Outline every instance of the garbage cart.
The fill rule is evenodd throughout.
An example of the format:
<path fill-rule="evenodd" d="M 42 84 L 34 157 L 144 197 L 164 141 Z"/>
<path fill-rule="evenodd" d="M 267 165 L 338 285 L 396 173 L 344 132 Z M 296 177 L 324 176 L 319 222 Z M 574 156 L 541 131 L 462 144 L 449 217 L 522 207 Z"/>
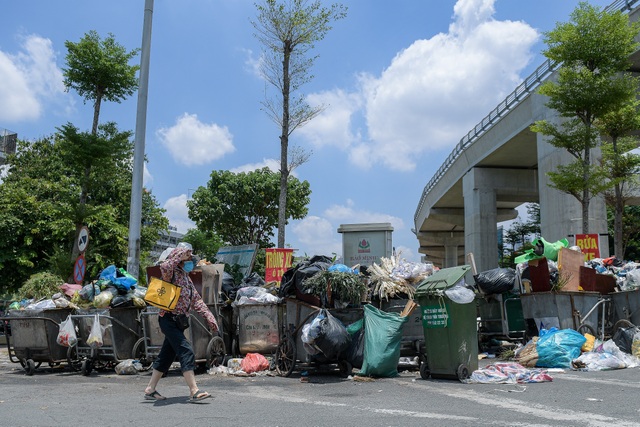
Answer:
<path fill-rule="evenodd" d="M 27 375 L 33 375 L 43 362 L 47 362 L 51 368 L 67 361 L 66 354 L 68 349 L 56 343 L 60 323 L 64 321 L 71 312 L 71 309 L 59 308 L 61 309 L 33 310 L 10 310 L 8 316 L 0 319 L 6 322 L 6 342 L 10 361 L 14 363 L 20 363 Z"/>
<path fill-rule="evenodd" d="M 190 327 L 185 330 L 185 336 L 191 342 L 194 352 L 196 363 L 208 368 L 222 364 L 226 353 L 226 348 L 222 336 L 222 325 L 218 321 L 220 330 L 217 334 L 209 331 L 207 322 L 199 313 L 192 311 L 189 316 Z M 159 309 L 149 306 L 140 312 L 139 318 L 142 329 L 142 337 L 134 343 L 131 353 L 131 358 L 139 360 L 143 367 L 148 370 L 158 356 L 165 338 L 158 323 Z"/>
<path fill-rule="evenodd" d="M 236 312 L 236 333 L 233 339 L 232 351 L 234 355 L 245 355 L 248 353 L 257 353 L 265 355 L 272 355 L 276 350 L 280 342 L 280 327 L 282 321 L 284 303 L 265 303 L 237 305 L 234 309 Z"/>
<path fill-rule="evenodd" d="M 476 304 L 472 302 L 463 304 L 454 302 L 445 292 L 449 290 L 458 284 L 463 284 L 465 275 L 470 269 L 469 264 L 457 267 L 447 268 L 438 271 L 417 286 L 415 297 L 421 309 L 423 326 L 425 338 L 425 354 L 420 366 L 420 374 L 423 379 L 434 378 L 445 378 L 462 380 L 468 378 L 472 372 L 478 369 L 478 340 L 476 323 L 477 319 Z"/>
<path fill-rule="evenodd" d="M 142 334 L 139 319 L 139 307 L 126 307 L 124 308 L 98 309 L 89 309 L 82 313 L 72 314 L 71 318 L 78 332 L 78 342 L 75 346 L 67 348 L 67 358 L 73 369 L 80 370 L 83 375 L 88 376 L 93 369 L 102 369 L 115 367 L 119 362 L 130 359 L 133 346 Z M 102 345 L 92 346 L 90 342 L 91 331 L 97 317 L 102 333 Z"/>
<path fill-rule="evenodd" d="M 420 310 L 415 309 L 412 313 L 409 318 L 403 326 L 402 330 L 401 349 L 400 356 L 419 360 L 424 353 L 424 335 L 422 323 L 422 316 Z M 393 298 L 388 300 L 383 299 L 379 301 L 378 309 L 390 313 L 401 313 L 409 301 L 408 299 L 398 298 Z"/>

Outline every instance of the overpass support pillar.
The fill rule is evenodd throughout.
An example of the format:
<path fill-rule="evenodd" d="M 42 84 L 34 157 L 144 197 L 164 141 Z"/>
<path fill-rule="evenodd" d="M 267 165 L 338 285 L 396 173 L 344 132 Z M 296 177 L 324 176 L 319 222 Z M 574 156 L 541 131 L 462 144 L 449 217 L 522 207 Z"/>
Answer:
<path fill-rule="evenodd" d="M 465 252 L 474 254 L 475 262 L 479 272 L 497 267 L 498 263 L 497 236 L 497 207 L 496 188 L 501 185 L 495 182 L 500 179 L 503 174 L 500 170 L 473 168 L 463 176 L 463 189 L 465 220 Z"/>
<path fill-rule="evenodd" d="M 446 241 L 444 246 L 445 250 L 445 255 L 443 264 L 443 268 L 446 268 L 458 266 L 458 246 L 457 242 L 453 241 L 453 238 L 450 242 Z"/>

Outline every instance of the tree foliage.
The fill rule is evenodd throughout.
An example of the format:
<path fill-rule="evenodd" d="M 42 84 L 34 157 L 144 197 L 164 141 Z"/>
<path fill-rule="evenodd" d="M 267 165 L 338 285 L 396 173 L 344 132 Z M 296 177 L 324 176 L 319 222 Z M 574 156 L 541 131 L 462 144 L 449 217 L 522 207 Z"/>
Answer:
<path fill-rule="evenodd" d="M 125 47 L 116 42 L 114 35 L 110 33 L 103 40 L 96 31 L 92 30 L 85 34 L 83 38 L 77 43 L 66 40 L 65 45 L 68 51 L 66 57 L 67 67 L 63 68 L 64 82 L 67 89 L 75 89 L 83 99 L 93 101 L 94 109 L 94 116 L 92 128 L 92 134 L 97 131 L 101 103 L 103 100 L 118 103 L 130 96 L 137 90 L 138 84 L 136 74 L 140 67 L 136 65 L 129 65 L 129 61 L 138 54 L 139 48 L 128 52 Z"/>
<path fill-rule="evenodd" d="M 252 172 L 234 173 L 227 171 L 212 171 L 207 187 L 199 187 L 187 203 L 190 219 L 194 221 L 199 229 L 205 233 L 214 233 L 228 245 L 240 245 L 256 243 L 262 248 L 274 247 L 271 240 L 274 235 L 274 229 L 278 223 L 278 210 L 279 176 L 266 167 Z M 307 214 L 310 192 L 309 183 L 293 177 L 288 180 L 289 201 L 287 204 L 286 219 L 302 219 Z"/>
<path fill-rule="evenodd" d="M 613 208 L 614 224 L 613 230 L 614 242 L 614 255 L 622 260 L 625 253 L 625 241 L 623 231 L 624 208 L 634 191 L 640 189 L 638 174 L 640 170 L 640 156 L 632 151 L 639 146 L 638 138 L 631 133 L 640 128 L 640 114 L 638 110 L 639 102 L 634 98 L 617 110 L 608 113 L 602 116 L 596 123 L 603 136 L 601 166 L 607 181 L 611 184 L 612 188 L 605 192 L 605 199 L 608 205 Z"/>
<path fill-rule="evenodd" d="M 55 135 L 32 142 L 19 141 L 16 154 L 8 156 L 8 173 L 0 185 L 0 210 L 4 213 L 0 218 L 0 285 L 5 290 L 15 290 L 33 274 L 46 271 L 58 274 L 66 280 L 71 275 L 73 266 L 69 256 L 75 241 L 75 222 L 81 217 L 90 230 L 90 243 L 85 254 L 87 262 L 86 278 L 94 277 L 109 264 L 126 265 L 129 212 L 132 169 L 133 145 L 129 140 L 130 132 L 119 132 L 112 122 L 99 127 L 96 137 L 80 132 L 71 125 L 63 126 Z M 141 250 L 149 252 L 157 240 L 159 231 L 168 227 L 168 221 L 151 192 L 145 192 L 143 196 L 143 225 L 141 235 Z M 94 165 L 96 173 L 91 175 L 91 194 L 87 205 L 81 206 L 78 199 L 84 172 L 77 166 L 83 162 L 81 155 L 76 156 L 72 154 L 92 149 L 85 146 L 97 141 L 113 150 Z M 83 148 L 73 148 L 77 143 Z"/>
<path fill-rule="evenodd" d="M 332 4 L 329 8 L 323 7 L 320 0 L 265 0 L 260 4 L 256 4 L 258 15 L 252 25 L 256 31 L 255 35 L 263 47 L 261 70 L 264 79 L 278 91 L 278 98 L 266 97 L 262 103 L 264 112 L 280 127 L 280 183 L 278 223 L 278 247 L 283 248 L 285 244 L 285 226 L 287 222 L 288 198 L 288 180 L 293 166 L 300 164 L 303 157 L 289 161 L 289 138 L 294 130 L 310 121 L 323 110 L 324 106 L 310 107 L 300 91 L 302 86 L 312 80 L 313 75 L 309 73 L 317 56 L 309 56 L 309 52 L 314 48 L 316 42 L 321 41 L 331 28 L 331 22 L 345 17 L 347 8 L 339 4 Z"/>
<path fill-rule="evenodd" d="M 605 190 L 610 183 L 603 179 L 602 172 L 590 154 L 598 142 L 598 132 L 594 128 L 595 121 L 608 113 L 619 109 L 630 99 L 635 96 L 635 79 L 623 73 L 630 65 L 629 57 L 638 47 L 634 39 L 640 30 L 639 23 L 630 23 L 628 16 L 618 11 L 611 13 L 582 1 L 572 13 L 570 22 L 557 24 L 553 30 L 544 34 L 547 48 L 543 53 L 549 59 L 560 64 L 557 74 L 557 80 L 548 80 L 539 87 L 539 93 L 549 97 L 547 106 L 557 111 L 564 120 L 560 125 L 545 121 L 538 121 L 531 128 L 549 137 L 549 144 L 565 149 L 576 159 L 567 165 L 563 165 L 549 175 L 553 187 L 574 197 L 582 204 L 582 233 L 588 233 L 588 214 L 590 199 Z"/>

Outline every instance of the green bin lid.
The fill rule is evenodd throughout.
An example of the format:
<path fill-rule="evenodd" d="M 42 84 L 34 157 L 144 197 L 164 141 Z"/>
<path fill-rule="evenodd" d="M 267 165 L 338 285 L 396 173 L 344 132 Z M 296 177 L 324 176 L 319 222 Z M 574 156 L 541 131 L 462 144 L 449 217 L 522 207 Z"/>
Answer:
<path fill-rule="evenodd" d="M 452 267 L 439 270 L 424 280 L 417 286 L 415 294 L 416 297 L 433 294 L 436 291 L 440 291 L 445 290 L 453 286 L 460 281 L 471 268 L 469 265 L 461 265 L 463 266 Z"/>

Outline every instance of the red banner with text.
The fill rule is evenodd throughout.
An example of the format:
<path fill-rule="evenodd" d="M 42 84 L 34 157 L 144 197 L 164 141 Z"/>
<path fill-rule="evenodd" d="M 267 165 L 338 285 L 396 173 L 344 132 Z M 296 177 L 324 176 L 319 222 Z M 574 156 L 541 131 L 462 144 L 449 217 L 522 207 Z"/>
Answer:
<path fill-rule="evenodd" d="M 277 248 L 270 249 L 265 249 L 266 253 L 265 278 L 266 283 L 275 281 L 280 282 L 284 272 L 292 266 L 293 249 Z"/>
<path fill-rule="evenodd" d="M 585 262 L 595 258 L 600 258 L 599 245 L 599 234 L 576 234 L 575 238 L 576 240 L 576 246 L 580 247 L 583 254 L 585 254 Z"/>

